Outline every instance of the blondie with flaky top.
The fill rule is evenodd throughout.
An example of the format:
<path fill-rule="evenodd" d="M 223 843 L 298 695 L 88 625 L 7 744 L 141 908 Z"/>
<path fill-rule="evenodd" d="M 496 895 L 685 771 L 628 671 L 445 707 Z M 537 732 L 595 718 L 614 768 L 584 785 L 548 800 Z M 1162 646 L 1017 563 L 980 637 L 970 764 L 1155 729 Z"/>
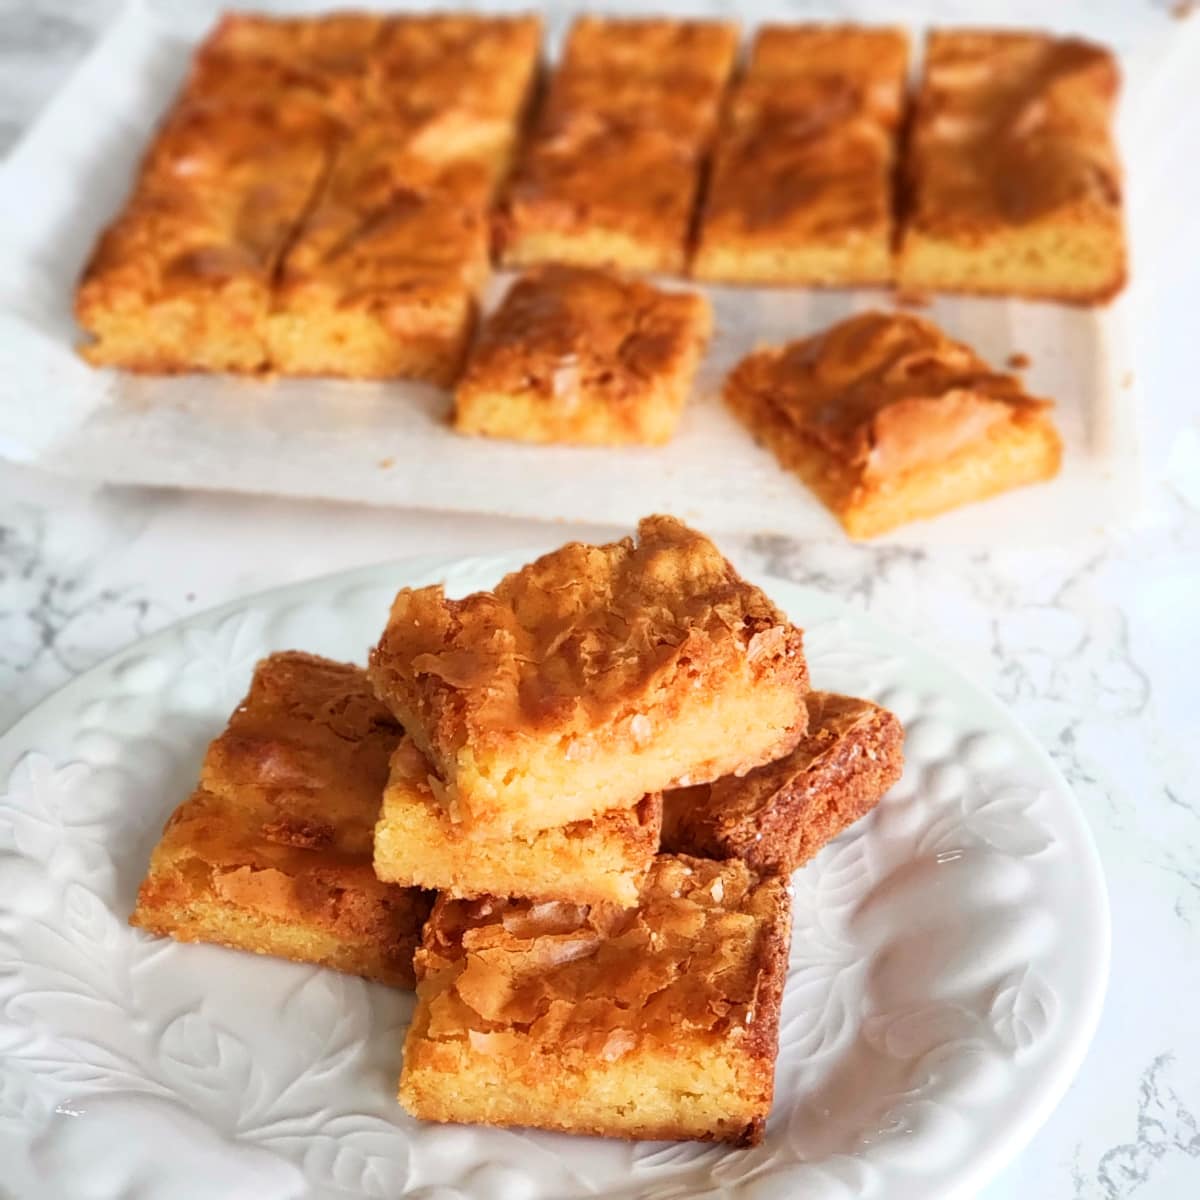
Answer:
<path fill-rule="evenodd" d="M 489 268 L 489 203 L 508 166 L 536 70 L 540 25 L 536 17 L 340 15 L 314 18 L 226 17 L 201 46 L 177 104 L 153 146 L 125 211 L 102 238 L 78 290 L 77 315 L 91 339 L 82 352 L 93 362 L 149 371 L 220 370 L 374 377 L 408 375 L 448 382 L 457 370 L 473 326 L 476 293 Z M 151 167 L 171 159 L 174 170 Z"/>
<path fill-rule="evenodd" d="M 473 835 L 459 822 L 454 822 L 434 789 L 439 784 L 429 762 L 407 735 L 394 753 L 375 834 L 374 869 L 380 879 L 430 888 L 458 898 L 486 895 L 518 896 L 537 900 L 569 897 L 581 903 L 609 903 L 626 907 L 636 904 L 640 885 L 658 849 L 662 808 L 660 795 L 647 796 L 631 807 L 608 810 L 592 819 L 524 835 L 496 838 Z"/>
<path fill-rule="evenodd" d="M 458 432 L 533 441 L 601 444 L 664 443 L 673 435 L 712 326 L 709 302 L 696 293 L 667 291 L 596 269 L 553 266 L 536 268 L 516 282 L 485 325 L 456 389 L 453 423 Z"/>
<path fill-rule="evenodd" d="M 330 374 L 360 378 L 415 377 L 448 384 L 457 374 L 474 324 L 478 292 L 489 273 L 487 206 L 491 185 L 490 166 L 471 158 L 451 156 L 442 161 L 413 147 L 397 124 L 373 121 L 360 124 L 337 148 L 331 171 L 284 258 L 273 293 L 267 328 L 268 357 L 274 368 L 288 374 Z"/>
<path fill-rule="evenodd" d="M 731 776 L 706 784 L 665 793 L 662 849 L 716 859 L 742 859 L 754 870 L 791 873 L 814 856 L 827 843 L 873 809 L 903 771 L 903 729 L 894 714 L 868 701 L 816 690 L 808 695 L 809 723 L 805 737 L 790 754 L 739 777 Z"/>
<path fill-rule="evenodd" d="M 786 883 L 779 875 L 760 879 L 741 862 L 718 863 L 680 856 L 657 858 L 636 909 L 506 900 L 437 901 L 417 953 L 418 1003 L 407 1038 L 399 1094 L 408 1112 L 428 1120 L 528 1126 L 609 1137 L 722 1141 L 746 1146 L 760 1141 L 773 1096 L 780 1009 L 790 937 L 790 903 Z"/>
<path fill-rule="evenodd" d="M 450 601 L 440 586 L 401 590 L 368 668 L 376 690 L 436 769 L 451 818 L 496 836 L 559 826 L 635 802 L 647 793 L 750 769 L 792 749 L 805 731 L 807 678 L 801 634 L 759 589 L 744 581 L 709 540 L 671 517 L 654 516 L 640 522 L 637 537 L 599 546 L 572 542 L 505 577 L 494 590 Z"/>
<path fill-rule="evenodd" d="M 907 71 L 908 37 L 902 30 L 838 26 L 766 26 L 757 34 L 746 73 L 733 89 L 717 146 L 691 272 L 700 279 L 741 283 L 846 285 L 880 283 L 891 279 L 895 169 Z"/>
<path fill-rule="evenodd" d="M 724 398 L 753 434 L 814 491 L 853 537 L 870 537 L 911 520 L 932 516 L 1011 488 L 1052 477 L 1059 469 L 1062 442 L 1049 416 L 1050 402 L 1029 395 L 1016 376 L 994 372 L 971 348 L 950 338 L 930 321 L 908 314 L 867 313 L 842 322 L 821 334 L 747 356 L 726 379 Z"/>
<path fill-rule="evenodd" d="M 1120 170 L 1112 127 L 1119 81 L 1116 59 L 1106 48 L 1077 39 L 1029 33 L 940 30 L 930 34 L 906 163 L 908 202 L 898 262 L 898 281 L 903 288 L 1011 294 L 1087 303 L 1103 302 L 1121 289 L 1127 273 Z"/>
<path fill-rule="evenodd" d="M 692 212 L 723 89 L 736 57 L 737 28 L 730 23 L 582 17 L 574 24 L 531 139 L 508 192 L 498 226 L 504 262 L 517 266 L 556 261 L 641 272 L 680 272 L 684 266 Z"/>
<path fill-rule="evenodd" d="M 264 104 L 233 109 L 188 103 L 171 114 L 145 159 L 136 188 L 122 215 L 101 235 L 76 293 L 76 317 L 92 338 L 81 351 L 90 362 L 152 372 L 193 370 L 254 371 L 266 366 L 266 323 L 275 271 L 332 156 L 335 128 L 323 115 L 308 108 Z"/>
<path fill-rule="evenodd" d="M 182 941 L 202 941 L 327 966 L 399 986 L 412 986 L 412 955 L 431 902 L 426 892 L 379 881 L 372 870 L 373 834 L 390 757 L 402 733 L 389 712 L 374 698 L 362 669 L 300 653 L 273 654 L 257 666 L 249 693 L 206 754 L 197 791 L 174 812 L 154 853 L 130 920 L 135 926 Z"/>

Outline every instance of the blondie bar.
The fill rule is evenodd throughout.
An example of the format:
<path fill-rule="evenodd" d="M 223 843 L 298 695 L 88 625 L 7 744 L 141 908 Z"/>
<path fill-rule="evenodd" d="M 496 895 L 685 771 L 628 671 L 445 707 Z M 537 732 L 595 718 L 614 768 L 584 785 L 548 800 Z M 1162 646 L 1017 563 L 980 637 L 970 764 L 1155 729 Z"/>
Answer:
<path fill-rule="evenodd" d="M 388 711 L 374 698 L 362 669 L 295 652 L 272 655 L 257 666 L 250 691 L 206 754 L 198 789 L 173 814 L 155 851 L 130 920 L 135 926 L 182 941 L 202 941 L 327 966 L 399 986 L 412 986 L 412 955 L 431 901 L 422 890 L 380 882 L 372 870 L 373 832 L 391 754 L 402 733 Z"/>
<path fill-rule="evenodd" d="M 1127 276 L 1121 176 L 1112 128 L 1119 78 L 1116 60 L 1108 49 L 1076 39 L 1029 33 L 941 30 L 929 35 L 924 77 L 917 103 L 906 167 L 909 198 L 898 263 L 898 282 L 905 289 L 965 291 L 1042 297 L 1084 303 L 1103 302 L 1121 289 Z"/>
<path fill-rule="evenodd" d="M 740 862 L 723 863 L 662 855 L 653 865 L 637 909 L 493 899 L 437 901 L 417 953 L 418 1004 L 405 1046 L 399 1098 L 410 1113 L 428 1120 L 528 1126 L 610 1137 L 723 1141 L 743 1145 L 759 1142 L 772 1101 L 780 1008 L 790 937 L 790 901 L 783 877 L 759 878 Z"/>
<path fill-rule="evenodd" d="M 805 731 L 807 678 L 801 634 L 758 588 L 744 582 L 710 541 L 669 516 L 643 519 L 637 536 L 600 547 L 573 542 L 505 577 L 494 590 L 450 601 L 440 586 L 401 590 L 393 603 L 388 625 L 369 662 L 375 688 L 434 766 L 450 817 L 491 836 L 556 827 L 637 802 L 645 793 L 749 770 L 792 749 Z"/>
<path fill-rule="evenodd" d="M 812 25 L 764 27 L 756 37 L 748 70 L 734 90 L 718 143 L 691 273 L 700 278 L 724 282 L 845 286 L 886 282 L 892 275 L 893 185 L 907 71 L 908 38 L 902 30 Z"/>
<path fill-rule="evenodd" d="M 512 286 L 496 313 L 486 323 L 456 390 L 454 425 L 459 432 L 531 441 L 603 444 L 664 443 L 673 435 L 711 328 L 711 313 L 706 299 L 695 293 L 666 291 L 595 269 L 552 266 L 531 271 Z"/>
<path fill-rule="evenodd" d="M 903 730 L 895 716 L 872 702 L 815 690 L 808 696 L 809 724 L 806 736 L 791 754 L 739 777 L 732 776 L 710 783 L 665 793 L 662 849 L 717 859 L 742 859 L 755 871 L 774 871 L 789 874 L 806 862 L 839 833 L 869 812 L 903 773 Z"/>
<path fill-rule="evenodd" d="M 725 400 L 755 436 L 814 491 L 853 537 L 868 538 L 911 520 L 932 516 L 1011 488 L 1052 477 L 1059 469 L 1062 442 L 1049 416 L 1050 402 L 1028 395 L 1016 376 L 995 372 L 967 346 L 949 338 L 930 321 L 908 314 L 867 313 L 841 322 L 824 333 L 750 355 L 727 377 Z"/>

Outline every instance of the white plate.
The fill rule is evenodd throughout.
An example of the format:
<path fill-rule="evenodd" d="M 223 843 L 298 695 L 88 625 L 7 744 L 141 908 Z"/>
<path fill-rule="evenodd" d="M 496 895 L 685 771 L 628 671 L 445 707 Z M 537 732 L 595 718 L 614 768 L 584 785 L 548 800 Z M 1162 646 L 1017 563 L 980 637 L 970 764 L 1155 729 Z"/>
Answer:
<path fill-rule="evenodd" d="M 79 272 L 95 238 L 123 201 L 134 167 L 172 95 L 216 3 L 142 0 L 126 10 L 0 171 L 0 454 L 86 479 L 335 499 L 378 504 L 629 525 L 646 511 L 674 512 L 713 532 L 837 536 L 837 525 L 807 489 L 751 438 L 720 401 L 721 380 L 735 362 L 762 343 L 781 343 L 819 330 L 855 312 L 892 304 L 888 292 L 712 288 L 717 332 L 676 437 L 668 447 L 623 449 L 533 446 L 457 436 L 445 422 L 448 394 L 421 384 L 282 379 L 269 382 L 217 376 L 146 377 L 89 368 L 76 355 L 71 300 Z M 1067 451 L 1059 478 L 893 533 L 888 541 L 1020 545 L 1073 538 L 1135 517 L 1141 503 L 1136 424 L 1137 385 L 1126 331 L 1127 301 L 1099 310 L 994 299 L 938 297 L 928 314 L 1000 368 L 1013 352 L 1029 356 L 1028 387 L 1054 400 Z M 1108 40 L 1119 52 L 1127 80 L 1121 112 L 1131 176 L 1139 177 L 1138 157 L 1151 141 L 1128 132 L 1169 126 L 1178 98 L 1149 87 L 1171 54 L 1192 53 L 1176 22 L 1150 20 L 1127 4 L 1060 1 L 1051 14 L 1042 0 L 960 1 L 830 0 L 823 15 L 885 20 L 919 28 L 927 23 L 1058 24 Z M 773 1 L 657 0 L 656 9 L 737 15 L 747 27 L 777 12 Z M 580 0 L 555 0 L 546 6 L 550 33 L 560 32 Z M 323 7 L 322 0 L 275 0 L 255 7 Z M 482 8 L 512 7 L 509 0 L 483 0 Z"/>
<path fill-rule="evenodd" d="M 444 579 L 459 593 L 492 584 L 516 559 L 472 559 L 374 568 L 264 594 L 179 624 L 88 672 L 25 718 L 0 741 L 0 936 L 0 1193 L 11 1187 L 23 1200 L 371 1196 L 513 1200 L 583 1196 L 928 1200 L 972 1193 L 1023 1144 L 1051 1110 L 1077 1068 L 1098 1019 L 1107 975 L 1109 924 L 1102 874 L 1082 816 L 1048 757 L 999 705 L 921 649 L 819 593 L 774 579 L 759 581 L 805 630 L 813 678 L 820 686 L 872 697 L 894 709 L 907 726 L 907 772 L 876 812 L 795 876 L 795 934 L 783 1015 L 776 1102 L 763 1145 L 745 1152 L 686 1144 L 630 1144 L 535 1133 L 424 1125 L 407 1118 L 392 1099 L 411 996 L 314 968 L 150 938 L 125 925 L 149 851 L 168 812 L 189 790 L 205 746 L 244 692 L 258 656 L 288 646 L 361 661 L 398 586 Z"/>

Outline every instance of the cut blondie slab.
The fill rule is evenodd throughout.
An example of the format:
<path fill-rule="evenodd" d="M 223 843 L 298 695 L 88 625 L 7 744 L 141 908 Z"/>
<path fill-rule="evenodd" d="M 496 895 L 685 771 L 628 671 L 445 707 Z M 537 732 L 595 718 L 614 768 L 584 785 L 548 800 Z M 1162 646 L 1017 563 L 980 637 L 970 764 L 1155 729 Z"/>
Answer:
<path fill-rule="evenodd" d="M 84 273 L 76 297 L 76 317 L 92 339 L 80 349 L 91 363 L 154 372 L 198 370 L 256 371 L 266 366 L 266 323 L 274 271 L 330 161 L 335 127 L 325 118 L 304 106 L 269 105 L 233 108 L 191 103 L 175 110 L 152 145 L 127 208 L 101 238 Z"/>
<path fill-rule="evenodd" d="M 511 187 L 498 226 L 505 263 L 518 266 L 555 261 L 592 266 L 614 266 L 634 273 L 683 271 L 691 220 L 703 166 L 715 125 L 720 96 L 733 64 L 737 42 L 737 26 L 719 22 L 621 19 L 582 17 L 574 25 L 529 146 Z"/>
<path fill-rule="evenodd" d="M 742 859 L 754 870 L 791 873 L 815 855 L 827 843 L 873 809 L 903 771 L 903 729 L 894 714 L 866 700 L 814 690 L 808 696 L 809 731 L 793 752 L 742 777 L 730 776 L 708 784 L 670 791 L 664 795 L 663 850 L 717 859 Z"/>
<path fill-rule="evenodd" d="M 724 394 L 729 405 L 760 442 L 772 450 L 784 467 L 796 473 L 832 511 L 852 537 L 864 538 L 1016 487 L 1052 477 L 1059 469 L 1062 442 L 1049 416 L 1050 401 L 1029 396 L 1016 376 L 995 372 L 966 345 L 952 340 L 930 321 L 910 314 L 867 313 L 841 322 L 824 333 L 750 355 L 727 378 Z"/>
<path fill-rule="evenodd" d="M 601 444 L 664 443 L 673 435 L 712 326 L 709 302 L 696 293 L 666 291 L 595 269 L 553 266 L 533 270 L 515 283 L 486 324 L 457 387 L 453 423 L 458 432 L 533 441 Z"/>
<path fill-rule="evenodd" d="M 783 877 L 759 878 L 740 862 L 721 863 L 662 855 L 653 865 L 637 909 L 491 899 L 470 901 L 438 899 L 417 953 L 418 1004 L 406 1042 L 399 1100 L 415 1116 L 435 1121 L 528 1126 L 609 1137 L 722 1141 L 746 1146 L 760 1141 L 773 1096 L 780 1007 L 790 939 L 790 901 Z"/>
<path fill-rule="evenodd" d="M 1120 170 L 1112 127 L 1120 76 L 1115 59 L 1108 49 L 1076 39 L 1028 33 L 940 30 L 928 37 L 924 80 L 917 102 L 906 166 L 909 200 L 898 263 L 898 282 L 904 289 L 964 291 L 1041 297 L 1081 303 L 1103 302 L 1122 289 L 1127 271 Z"/>
<path fill-rule="evenodd" d="M 808 25 L 764 27 L 756 37 L 747 73 L 734 88 L 717 146 L 692 271 L 695 277 L 723 282 L 846 286 L 887 282 L 892 274 L 894 176 L 907 73 L 908 37 L 902 30 Z"/>
<path fill-rule="evenodd" d="M 404 738 L 392 757 L 390 773 L 375 834 L 374 869 L 379 879 L 434 889 L 459 898 L 497 895 L 544 899 L 568 898 L 579 903 L 612 903 L 627 907 L 637 904 L 638 890 L 658 849 L 662 809 L 660 795 L 648 796 L 632 807 L 609 810 L 590 820 L 525 835 L 496 839 L 474 836 L 451 818 L 433 789 L 431 765 L 409 737 Z"/>
<path fill-rule="evenodd" d="M 379 881 L 372 870 L 373 831 L 391 756 L 402 732 L 388 711 L 375 699 L 362 669 L 295 652 L 269 656 L 258 665 L 249 693 L 206 754 L 199 787 L 173 814 L 153 855 L 130 924 L 181 941 L 202 941 L 331 967 L 398 986 L 412 986 L 412 955 L 431 903 L 428 893 Z"/>
<path fill-rule="evenodd" d="M 404 128 L 393 122 L 365 121 L 338 147 L 330 175 L 285 257 L 267 323 L 268 353 L 273 366 L 284 373 L 369 377 L 410 376 L 447 384 L 457 374 L 474 324 L 478 291 L 489 273 L 487 202 L 491 186 L 489 165 L 466 158 L 439 161 L 414 151 Z"/>
<path fill-rule="evenodd" d="M 369 666 L 375 689 L 436 768 L 450 817 L 493 837 L 560 826 L 638 801 L 646 793 L 748 770 L 793 749 L 805 731 L 807 678 L 801 634 L 759 589 L 743 581 L 710 540 L 671 517 L 653 516 L 639 523 L 638 536 L 599 547 L 572 542 L 505 577 L 494 590 L 450 601 L 440 586 L 400 590 Z"/>

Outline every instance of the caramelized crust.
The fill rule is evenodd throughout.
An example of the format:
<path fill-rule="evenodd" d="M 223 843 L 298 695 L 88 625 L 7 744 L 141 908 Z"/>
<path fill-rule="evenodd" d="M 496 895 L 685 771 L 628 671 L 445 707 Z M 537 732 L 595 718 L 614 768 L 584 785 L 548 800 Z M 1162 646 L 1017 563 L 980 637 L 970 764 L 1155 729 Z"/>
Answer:
<path fill-rule="evenodd" d="M 609 810 L 592 819 L 523 836 L 494 839 L 476 836 L 452 819 L 431 786 L 431 766 L 410 738 L 404 737 L 394 753 L 374 842 L 374 869 L 379 879 L 438 890 L 451 896 L 472 897 L 491 894 L 549 900 L 568 896 L 579 903 L 613 903 L 625 907 L 636 905 L 640 885 L 658 848 L 662 810 L 660 795 L 646 796 L 634 807 Z"/>
<path fill-rule="evenodd" d="M 1076 39 L 1010 32 L 939 31 L 930 35 L 907 161 L 909 207 L 900 260 L 902 286 L 1037 295 L 1088 302 L 1106 299 L 1123 286 L 1125 270 L 1120 171 L 1112 130 L 1119 79 L 1116 61 L 1108 49 Z"/>
<path fill-rule="evenodd" d="M 488 206 L 509 165 L 519 125 L 536 70 L 539 23 L 536 17 L 408 16 L 393 18 L 343 14 L 317 18 L 226 17 L 200 49 L 180 101 L 152 149 L 127 209 L 101 241 L 79 290 L 76 313 L 94 340 L 83 352 L 94 362 L 154 371 L 202 369 L 377 377 L 410 375 L 447 383 L 456 375 L 473 326 L 476 290 L 488 271 Z"/>
<path fill-rule="evenodd" d="M 657 515 L 639 523 L 639 537 L 601 546 L 571 543 L 504 578 L 495 590 L 449 601 L 440 586 L 401 590 L 393 604 L 387 628 L 370 661 L 376 692 L 400 719 L 443 778 L 452 816 L 478 828 L 548 828 L 629 803 L 687 777 L 696 782 L 747 769 L 791 749 L 804 732 L 807 682 L 801 635 L 761 591 L 742 580 L 710 541 L 674 519 Z"/>
<path fill-rule="evenodd" d="M 778 876 L 761 879 L 740 862 L 719 863 L 686 857 L 660 856 L 649 873 L 638 908 L 626 911 L 559 901 L 536 904 L 515 900 L 437 901 L 417 953 L 418 1007 L 406 1043 L 400 1098 L 409 1112 L 428 1119 L 530 1125 L 605 1136 L 718 1140 L 749 1144 L 759 1141 L 772 1098 L 780 1004 L 790 936 L 790 902 L 784 881 Z M 478 1083 L 489 1074 L 518 1102 L 507 1105 Z M 612 1107 L 597 1110 L 594 1096 L 605 1096 Z"/>
<path fill-rule="evenodd" d="M 994 372 L 970 348 L 947 337 L 932 322 L 910 314 L 869 313 L 843 321 L 822 334 L 748 356 L 726 380 L 725 399 L 751 430 L 812 486 L 854 536 L 868 536 L 918 516 L 927 516 L 1012 486 L 1056 473 L 1062 445 L 1047 415 L 1051 402 L 1027 395 L 1016 376 Z M 950 496 L 934 487 L 944 471 L 958 482 Z"/>
<path fill-rule="evenodd" d="M 593 266 L 614 266 L 633 272 L 681 272 L 685 264 L 687 239 L 703 161 L 710 142 L 720 95 L 736 53 L 736 27 L 720 23 L 582 17 L 575 23 L 529 148 L 519 167 L 497 226 L 505 261 L 514 266 L 556 261 Z"/>
<path fill-rule="evenodd" d="M 564 48 L 560 70 L 573 73 L 595 72 L 659 78 L 697 77 L 721 83 L 730 75 L 737 53 L 739 30 L 735 22 L 654 18 L 624 18 L 582 15 L 573 23 Z"/>
<path fill-rule="evenodd" d="M 390 714 L 374 697 L 362 669 L 290 651 L 261 661 L 248 694 L 205 756 L 199 789 L 170 817 L 141 888 L 131 924 L 184 941 L 212 941 L 238 948 L 316 962 L 402 986 L 411 986 L 411 955 L 430 904 L 424 892 L 379 882 L 372 871 L 373 830 L 391 754 L 402 732 Z"/>
<path fill-rule="evenodd" d="M 672 436 L 711 327 L 711 312 L 706 300 L 695 293 L 669 292 L 593 269 L 554 266 L 538 269 L 518 279 L 486 324 L 456 391 L 454 425 L 461 432 L 541 441 L 607 444 L 662 443 Z"/>
<path fill-rule="evenodd" d="M 736 282 L 840 284 L 882 282 L 890 277 L 894 172 L 907 66 L 907 37 L 902 30 L 815 26 L 766 26 L 756 37 L 747 74 L 734 89 L 718 145 L 693 270 L 698 277 Z"/>
<path fill-rule="evenodd" d="M 755 870 L 790 874 L 855 821 L 867 814 L 901 775 L 903 767 L 903 729 L 893 714 L 871 702 L 815 690 L 808 695 L 809 722 L 807 735 L 791 754 L 739 777 L 730 776 L 711 783 L 669 792 L 664 798 L 663 849 L 718 859 L 740 858 Z"/>
<path fill-rule="evenodd" d="M 84 273 L 76 298 L 76 316 L 94 340 L 82 350 L 89 361 L 150 371 L 259 369 L 265 362 L 265 324 L 274 270 L 329 162 L 334 130 L 330 122 L 306 109 L 281 110 L 267 105 L 230 109 L 192 103 L 172 113 L 146 156 L 135 191 L 121 217 L 103 234 Z"/>

